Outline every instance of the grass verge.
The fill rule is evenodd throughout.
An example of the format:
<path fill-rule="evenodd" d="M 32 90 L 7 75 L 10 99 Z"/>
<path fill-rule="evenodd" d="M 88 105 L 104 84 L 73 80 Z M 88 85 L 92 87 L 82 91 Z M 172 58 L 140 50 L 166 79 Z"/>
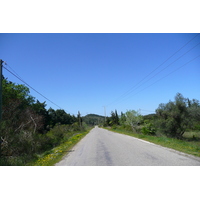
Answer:
<path fill-rule="evenodd" d="M 77 134 L 71 137 L 65 142 L 58 146 L 38 156 L 39 158 L 34 162 L 27 164 L 30 166 L 52 166 L 54 165 L 61 160 L 62 160 L 63 156 L 67 154 L 73 146 L 79 142 L 84 136 L 88 134 L 90 130 L 85 132 Z"/>
<path fill-rule="evenodd" d="M 169 138 L 164 136 L 154 136 L 141 134 L 133 133 L 133 132 L 118 128 L 114 129 L 110 128 L 104 128 L 106 129 L 115 132 L 131 136 L 144 140 L 160 145 L 166 147 L 182 152 L 196 156 L 200 157 L 200 140 L 181 140 L 173 138 Z"/>

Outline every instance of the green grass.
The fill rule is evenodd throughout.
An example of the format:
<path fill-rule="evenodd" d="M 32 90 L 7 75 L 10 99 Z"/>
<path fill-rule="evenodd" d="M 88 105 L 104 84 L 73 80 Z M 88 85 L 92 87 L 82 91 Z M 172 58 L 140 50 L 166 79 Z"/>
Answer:
<path fill-rule="evenodd" d="M 58 146 L 54 148 L 49 151 L 47 151 L 41 155 L 38 155 L 39 158 L 35 161 L 28 164 L 30 166 L 52 166 L 54 165 L 61 160 L 62 160 L 63 156 L 67 154 L 73 146 L 79 142 L 89 131 L 87 131 L 73 136 L 70 138 L 65 142 Z"/>
<path fill-rule="evenodd" d="M 133 133 L 132 131 L 128 131 L 121 128 L 111 129 L 112 128 L 107 128 L 105 129 L 110 130 L 119 133 L 131 136 L 148 141 L 159 145 L 183 152 L 189 154 L 200 157 L 200 138 L 197 137 L 193 138 L 193 135 L 189 132 L 187 132 L 183 135 L 186 135 L 185 139 L 182 140 L 173 138 L 169 138 L 165 136 L 154 136 L 141 134 Z M 200 136 L 200 133 L 196 133 L 196 135 Z"/>

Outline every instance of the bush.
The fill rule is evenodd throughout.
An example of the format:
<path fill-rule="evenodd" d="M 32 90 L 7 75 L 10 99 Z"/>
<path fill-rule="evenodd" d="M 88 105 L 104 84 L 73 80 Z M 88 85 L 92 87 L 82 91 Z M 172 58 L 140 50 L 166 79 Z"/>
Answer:
<path fill-rule="evenodd" d="M 45 135 L 46 140 L 46 144 L 47 148 L 48 146 L 50 147 L 54 147 L 60 144 L 64 141 L 65 141 L 73 134 L 73 130 L 70 129 L 72 128 L 68 125 L 60 125 L 58 124 Z"/>
<path fill-rule="evenodd" d="M 189 117 L 189 113 L 187 107 L 187 100 L 179 93 L 175 96 L 175 100 L 174 102 L 170 101 L 169 103 L 165 104 L 160 104 L 157 110 L 156 111 L 157 117 L 158 115 L 157 126 L 158 128 L 161 133 L 163 133 L 168 136 L 178 138 L 182 138 L 182 136 L 188 127 L 190 127 L 191 121 Z"/>
<path fill-rule="evenodd" d="M 143 122 L 145 123 L 141 130 L 142 133 L 146 135 L 155 135 L 156 134 L 156 130 L 152 123 L 145 121 L 147 122 Z"/>
<path fill-rule="evenodd" d="M 114 124 L 112 127 L 112 129 L 115 129 L 113 130 L 117 129 L 117 125 Z"/>

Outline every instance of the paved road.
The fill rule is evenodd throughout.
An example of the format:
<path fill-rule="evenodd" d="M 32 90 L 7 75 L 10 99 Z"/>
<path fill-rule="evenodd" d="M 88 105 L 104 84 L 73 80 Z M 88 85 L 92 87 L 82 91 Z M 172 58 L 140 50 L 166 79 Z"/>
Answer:
<path fill-rule="evenodd" d="M 116 133 L 99 128 L 95 127 L 74 147 L 68 155 L 63 158 L 64 159 L 55 165 L 60 166 L 200 166 L 200 158 L 188 155 L 166 148 L 141 140 L 128 136 Z"/>

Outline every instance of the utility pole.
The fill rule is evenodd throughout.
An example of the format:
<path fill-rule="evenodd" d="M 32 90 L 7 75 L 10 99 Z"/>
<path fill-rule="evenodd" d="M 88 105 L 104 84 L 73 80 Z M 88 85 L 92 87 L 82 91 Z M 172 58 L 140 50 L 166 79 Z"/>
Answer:
<path fill-rule="evenodd" d="M 2 66 L 3 62 L 0 58 L 0 124 L 2 120 Z M 1 138 L 1 132 L 0 135 L 0 159 L 1 157 L 1 141 L 2 143 Z"/>
<path fill-rule="evenodd" d="M 106 124 L 106 106 L 103 106 L 104 108 L 105 121 Z"/>
<path fill-rule="evenodd" d="M 3 60 L 0 59 L 0 123 L 2 119 L 2 74 Z"/>

